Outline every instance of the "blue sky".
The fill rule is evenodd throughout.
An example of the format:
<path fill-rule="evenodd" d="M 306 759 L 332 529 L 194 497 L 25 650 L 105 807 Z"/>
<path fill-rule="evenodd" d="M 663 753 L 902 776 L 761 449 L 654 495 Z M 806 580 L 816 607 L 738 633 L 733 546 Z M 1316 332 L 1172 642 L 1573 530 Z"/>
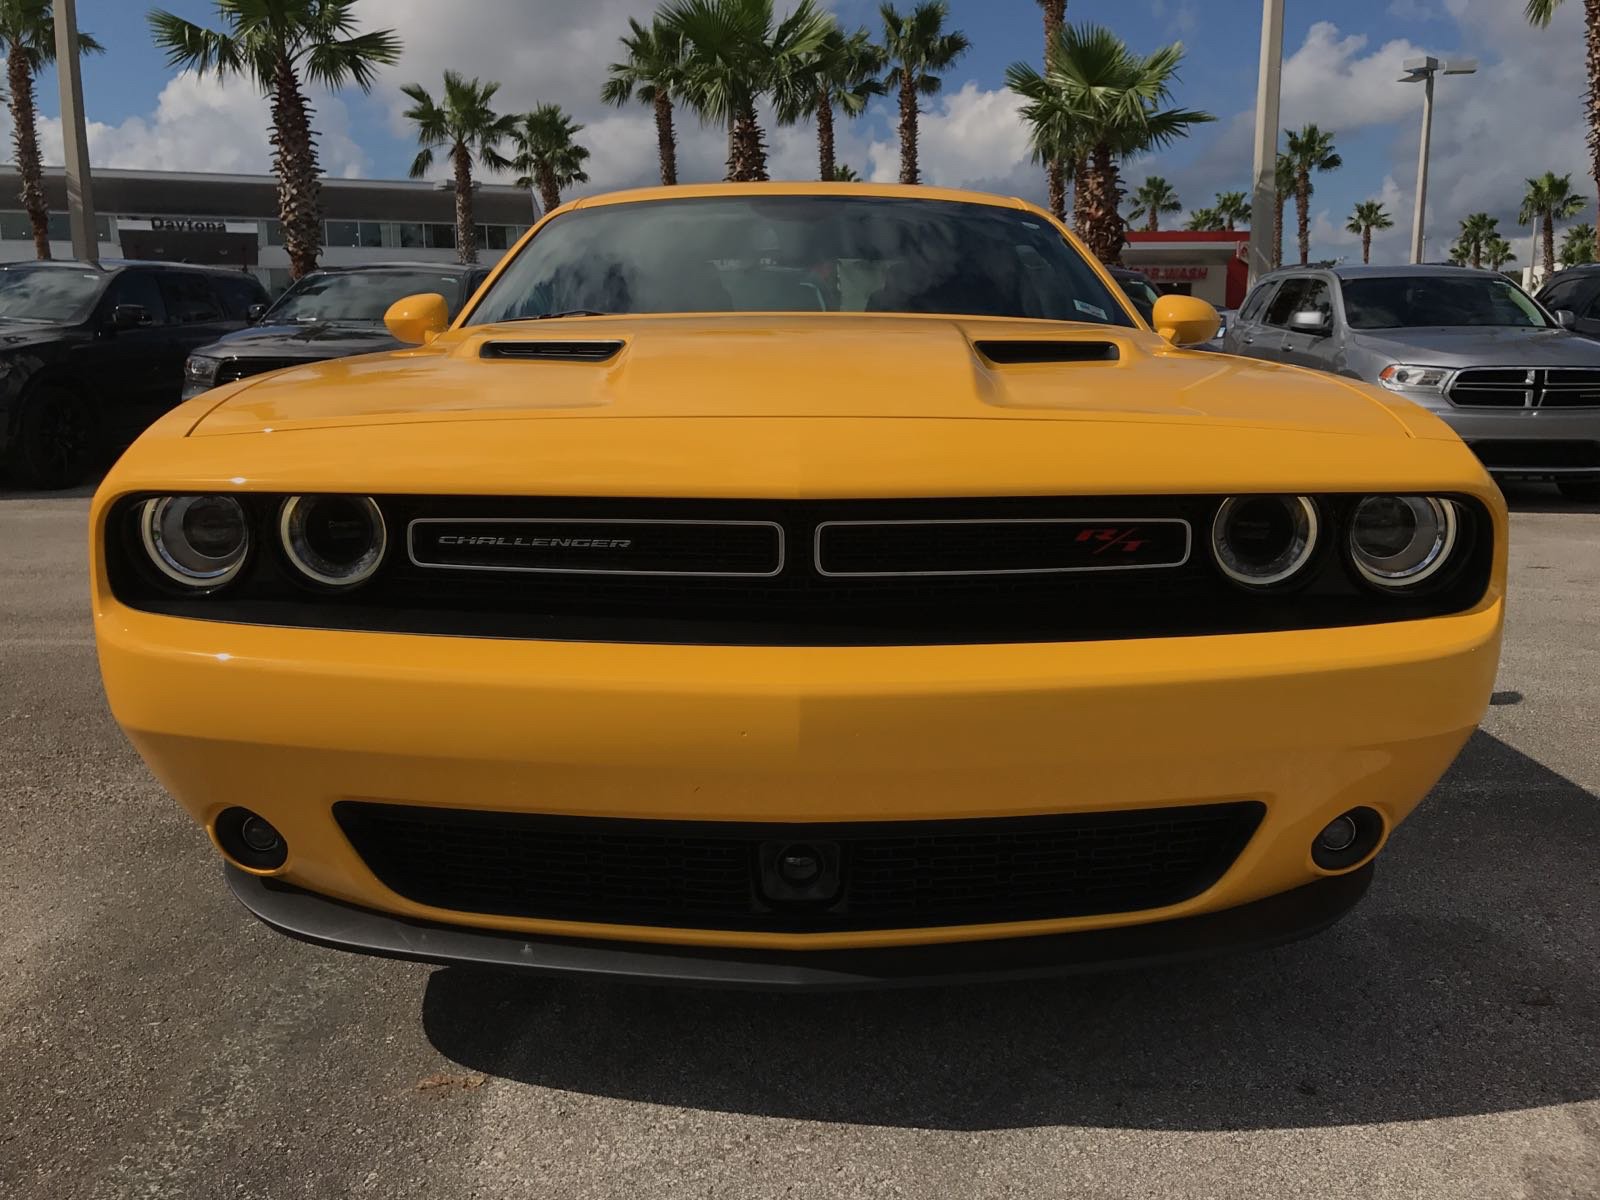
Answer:
<path fill-rule="evenodd" d="M 1285 124 L 1315 120 L 1334 131 L 1346 166 L 1317 182 L 1314 254 L 1335 257 L 1359 252 L 1342 224 L 1356 200 L 1382 198 L 1398 226 L 1378 243 L 1375 258 L 1403 256 L 1409 226 L 1421 89 L 1396 83 L 1400 59 L 1419 53 L 1476 55 L 1484 64 L 1479 75 L 1440 81 L 1430 220 L 1434 255 L 1464 213 L 1482 208 L 1497 215 L 1527 261 L 1526 232 L 1513 224 L 1523 177 L 1544 170 L 1572 171 L 1585 195 L 1595 191 L 1583 149 L 1581 4 L 1570 0 L 1551 31 L 1531 31 L 1520 18 L 1521 0 L 1287 0 Z M 544 100 L 560 101 L 587 123 L 594 189 L 650 181 L 655 165 L 648 112 L 604 110 L 594 95 L 627 15 L 649 12 L 644 0 L 364 0 L 367 23 L 396 27 L 406 41 L 406 56 L 369 97 L 352 91 L 316 98 L 325 165 L 331 173 L 403 177 L 414 149 L 399 114 L 398 84 L 415 80 L 433 85 L 446 66 L 500 80 L 507 107 L 523 108 Z M 122 0 L 79 0 L 80 23 L 107 44 L 110 53 L 86 62 L 85 91 L 94 159 L 103 166 L 264 171 L 268 161 L 265 103 L 245 84 L 176 79 L 148 40 L 143 5 Z M 1069 0 L 1069 21 L 1107 23 L 1139 51 L 1178 39 L 1188 48 L 1177 100 L 1216 113 L 1218 121 L 1154 160 L 1127 164 L 1128 187 L 1153 171 L 1174 180 L 1187 207 L 1208 203 L 1216 190 L 1248 187 L 1260 4 L 1250 0 Z M 1040 14 L 1033 0 L 952 0 L 952 20 L 974 43 L 924 117 L 925 165 L 930 181 L 1042 196 L 1042 181 L 1029 163 L 1002 74 L 1008 62 L 1039 56 Z M 885 103 L 841 130 L 841 158 L 866 174 L 892 178 L 896 164 L 892 113 Z M 798 128 L 770 132 L 775 175 L 815 173 L 812 131 Z M 690 177 L 720 175 L 719 136 L 685 117 L 683 158 Z M 877 26 L 877 4 L 866 0 L 834 0 L 831 6 L 847 26 Z M 207 0 L 169 0 L 170 8 L 198 20 L 212 18 Z M 41 111 L 56 113 L 54 77 L 41 81 Z M 46 154 L 59 145 L 59 130 L 46 125 Z"/>

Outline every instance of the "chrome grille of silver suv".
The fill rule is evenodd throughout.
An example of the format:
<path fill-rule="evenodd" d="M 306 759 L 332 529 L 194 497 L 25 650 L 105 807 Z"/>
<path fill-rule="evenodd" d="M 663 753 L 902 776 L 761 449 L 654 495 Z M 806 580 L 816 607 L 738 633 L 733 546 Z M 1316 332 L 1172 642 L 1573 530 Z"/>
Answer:
<path fill-rule="evenodd" d="M 1600 407 L 1600 369 L 1576 368 L 1467 368 L 1456 373 L 1447 390 L 1449 401 L 1459 407 L 1486 408 L 1577 408 Z"/>

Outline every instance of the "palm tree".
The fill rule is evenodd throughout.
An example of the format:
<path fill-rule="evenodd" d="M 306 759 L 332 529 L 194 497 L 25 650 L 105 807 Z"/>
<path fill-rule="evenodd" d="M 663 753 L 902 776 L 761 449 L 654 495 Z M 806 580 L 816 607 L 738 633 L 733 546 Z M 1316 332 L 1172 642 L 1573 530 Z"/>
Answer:
<path fill-rule="evenodd" d="M 1472 267 L 1481 268 L 1486 245 L 1491 239 L 1499 237 L 1496 218 L 1485 212 L 1479 212 L 1462 219 L 1457 243 L 1464 251 Z"/>
<path fill-rule="evenodd" d="M 432 169 L 436 150 L 443 149 L 449 157 L 454 179 L 458 260 L 464 264 L 477 262 L 476 234 L 473 214 L 472 169 L 474 160 L 489 170 L 508 171 L 514 164 L 499 152 L 499 142 L 516 137 L 517 117 L 496 114 L 490 106 L 500 84 L 465 78 L 454 71 L 444 72 L 444 91 L 440 102 L 436 102 L 421 84 L 406 85 L 401 90 L 414 104 L 402 115 L 417 126 L 420 149 L 409 170 L 412 178 L 421 178 Z"/>
<path fill-rule="evenodd" d="M 543 212 L 548 213 L 559 207 L 561 190 L 570 185 L 589 181 L 582 164 L 591 156 L 589 150 L 575 141 L 576 134 L 585 127 L 576 123 L 558 104 L 541 104 L 521 119 L 514 134 L 518 152 L 513 162 L 513 169 L 520 173 L 516 186 L 523 188 L 537 187 Z"/>
<path fill-rule="evenodd" d="M 55 61 L 55 29 L 51 0 L 0 0 L 0 43 L 4 44 L 7 56 L 8 98 L 17 165 L 21 185 L 19 197 L 30 222 L 37 259 L 51 259 L 48 224 L 48 204 L 43 187 L 41 158 L 38 147 L 34 81 L 41 68 Z M 104 49 L 91 35 L 79 32 L 79 48 L 86 53 L 100 53 Z"/>
<path fill-rule="evenodd" d="M 836 24 L 831 15 L 817 7 L 815 0 L 802 0 L 782 21 L 775 21 L 773 0 L 675 0 L 662 12 L 663 27 L 684 40 L 682 96 L 704 121 L 729 128 L 728 179 L 742 181 L 767 179 L 765 142 L 757 114 L 757 106 L 764 97 L 775 97 L 783 107 L 806 66 Z"/>
<path fill-rule="evenodd" d="M 353 0 L 216 0 L 217 14 L 228 27 L 226 31 L 207 29 L 163 10 L 152 11 L 148 18 L 156 45 L 167 52 L 167 64 L 219 77 L 246 75 L 270 98 L 273 127 L 274 167 L 279 193 L 279 218 L 293 276 L 298 278 L 316 267 L 321 246 L 322 216 L 315 136 L 303 84 L 304 79 L 333 90 L 352 81 L 364 92 L 371 91 L 378 67 L 396 62 L 402 45 L 391 29 L 357 34 Z"/>
<path fill-rule="evenodd" d="M 1119 211 L 1122 195 L 1117 158 L 1124 155 L 1159 147 L 1187 134 L 1190 125 L 1214 120 L 1210 113 L 1164 107 L 1183 56 L 1181 44 L 1168 45 L 1143 58 L 1131 53 L 1119 37 L 1101 26 L 1068 27 L 1055 40 L 1047 69 L 1042 75 L 1027 63 L 1013 63 L 1006 71 L 1008 86 L 1026 101 L 1021 112 L 1030 127 L 1030 140 L 1036 159 L 1066 152 L 1081 162 L 1074 205 L 1088 247 L 1106 263 L 1119 262 L 1126 227 Z"/>
<path fill-rule="evenodd" d="M 1313 171 L 1324 172 L 1335 170 L 1342 166 L 1342 157 L 1335 151 L 1332 133 L 1320 130 L 1315 124 L 1308 124 L 1298 131 L 1287 130 L 1287 155 L 1294 167 L 1298 242 L 1301 266 L 1309 262 L 1310 231 L 1309 204 L 1311 193 L 1310 175 Z"/>
<path fill-rule="evenodd" d="M 833 182 L 861 182 L 863 177 L 847 164 L 834 166 Z"/>
<path fill-rule="evenodd" d="M 1527 226 L 1539 221 L 1542 238 L 1544 276 L 1553 275 L 1555 262 L 1554 243 L 1554 222 L 1576 216 L 1587 207 L 1587 198 L 1575 192 L 1572 187 L 1570 174 L 1559 176 L 1547 171 L 1544 175 L 1526 181 L 1526 191 L 1519 210 L 1518 223 Z"/>
<path fill-rule="evenodd" d="M 1564 233 L 1559 255 L 1561 261 L 1567 266 L 1589 263 L 1596 261 L 1596 233 L 1593 225 L 1585 223 L 1569 227 Z"/>
<path fill-rule="evenodd" d="M 1469 265 L 1471 253 L 1470 248 L 1458 239 L 1452 243 L 1447 253 L 1447 259 L 1452 265 L 1465 266 Z"/>
<path fill-rule="evenodd" d="M 884 50 L 891 67 L 885 83 L 899 95 L 900 183 L 913 185 L 920 181 L 918 154 L 918 97 L 938 95 L 944 81 L 938 73 L 951 67 L 971 45 L 962 31 L 945 31 L 944 23 L 949 11 L 945 0 L 921 0 L 909 14 L 902 15 L 888 2 L 879 9 L 885 26 Z"/>
<path fill-rule="evenodd" d="M 1588 89 L 1586 93 L 1588 124 L 1587 140 L 1591 156 L 1592 176 L 1600 188 L 1600 4 L 1593 0 L 1584 0 L 1584 11 Z M 1525 14 L 1530 23 L 1547 28 L 1562 0 L 1526 0 Z"/>
<path fill-rule="evenodd" d="M 1130 211 L 1130 220 L 1146 220 L 1145 229 L 1152 232 L 1159 230 L 1160 215 L 1181 212 L 1183 207 L 1175 190 L 1168 181 L 1159 176 L 1149 176 L 1133 194 L 1134 206 Z"/>
<path fill-rule="evenodd" d="M 625 61 L 611 64 L 601 94 L 602 101 L 620 108 L 635 98 L 653 109 L 656 127 L 661 181 L 664 186 L 677 183 L 676 141 L 673 123 L 673 96 L 682 89 L 683 45 L 681 36 L 667 27 L 658 19 L 648 28 L 630 17 L 630 33 L 620 39 L 627 54 Z"/>
<path fill-rule="evenodd" d="M 1214 208 L 1223 223 L 1223 227 L 1232 233 L 1240 222 L 1248 224 L 1251 218 L 1251 205 L 1244 191 L 1217 193 Z"/>
<path fill-rule="evenodd" d="M 1052 213 L 1060 220 L 1065 220 L 1066 203 L 1065 190 L 1068 163 L 1057 156 L 1045 162 L 1048 202 Z M 1067 4 L 1067 0 L 1036 0 L 1043 12 L 1044 34 L 1043 38 L 1044 62 L 1048 64 L 1052 42 L 1064 27 Z"/>
<path fill-rule="evenodd" d="M 1510 242 L 1497 234 L 1485 242 L 1482 250 L 1484 262 L 1494 271 L 1501 271 L 1505 265 L 1516 257 Z"/>
<path fill-rule="evenodd" d="M 1275 269 L 1283 266 L 1283 239 L 1284 227 L 1283 210 L 1288 197 L 1296 189 L 1296 172 L 1294 163 L 1286 154 L 1279 153 L 1275 161 L 1273 240 L 1271 266 Z M 1308 180 L 1308 197 L 1315 190 Z"/>
<path fill-rule="evenodd" d="M 1217 210 L 1211 207 L 1205 207 L 1192 211 L 1185 225 L 1185 229 L 1191 231 L 1221 231 L 1224 227 L 1224 220 Z"/>
<path fill-rule="evenodd" d="M 1360 235 L 1362 242 L 1362 264 L 1370 264 L 1370 257 L 1372 234 L 1374 230 L 1386 230 L 1394 227 L 1394 222 L 1380 201 L 1368 200 L 1357 203 L 1346 226 L 1346 231 Z"/>
<path fill-rule="evenodd" d="M 884 52 L 873 43 L 865 27 L 848 36 L 837 28 L 832 29 L 804 66 L 780 91 L 779 120 L 788 123 L 815 116 L 817 124 L 820 178 L 825 181 L 836 179 L 834 124 L 834 102 L 848 118 L 860 117 L 872 97 L 885 94 L 885 86 L 880 78 L 884 68 Z"/>

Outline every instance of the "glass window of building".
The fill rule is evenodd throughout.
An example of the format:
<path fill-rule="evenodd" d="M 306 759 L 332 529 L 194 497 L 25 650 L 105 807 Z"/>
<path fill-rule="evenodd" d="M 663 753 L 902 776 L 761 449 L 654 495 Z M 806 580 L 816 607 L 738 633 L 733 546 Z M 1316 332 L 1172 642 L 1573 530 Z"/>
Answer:
<path fill-rule="evenodd" d="M 281 222 L 275 219 L 265 219 L 259 222 L 265 245 L 270 246 L 282 246 L 284 243 Z"/>
<path fill-rule="evenodd" d="M 456 247 L 456 231 L 453 224 L 427 224 L 426 231 L 427 245 L 432 248 L 439 248 L 452 249 Z"/>
<path fill-rule="evenodd" d="M 403 223 L 397 224 L 397 245 L 406 248 L 423 248 L 426 244 L 424 226 L 420 223 Z"/>
<path fill-rule="evenodd" d="M 358 223 L 357 238 L 357 245 L 366 248 L 379 248 L 384 245 L 383 230 L 383 222 L 363 221 Z"/>
<path fill-rule="evenodd" d="M 108 216 L 99 216 L 96 220 L 98 241 L 109 242 L 113 240 L 112 219 Z"/>
<path fill-rule="evenodd" d="M 354 247 L 360 245 L 359 236 L 359 223 L 354 221 L 335 221 L 331 220 L 326 222 L 325 233 L 325 244 L 330 247 Z"/>
<path fill-rule="evenodd" d="M 48 220 L 48 234 L 51 241 L 71 241 L 72 237 L 69 216 L 64 213 L 50 213 Z"/>
<path fill-rule="evenodd" d="M 11 241 L 31 241 L 32 237 L 31 227 L 27 214 L 20 212 L 2 212 L 0 216 L 0 239 Z"/>

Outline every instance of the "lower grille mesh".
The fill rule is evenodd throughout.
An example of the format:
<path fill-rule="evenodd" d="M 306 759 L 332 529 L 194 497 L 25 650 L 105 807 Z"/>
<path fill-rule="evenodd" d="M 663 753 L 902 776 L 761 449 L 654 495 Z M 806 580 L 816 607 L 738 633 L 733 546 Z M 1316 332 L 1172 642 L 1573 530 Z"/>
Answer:
<path fill-rule="evenodd" d="M 357 851 L 387 888 L 415 902 L 448 910 L 533 918 L 695 928 L 784 931 L 856 930 L 1031 920 L 1155 909 L 1191 898 L 1215 882 L 1241 852 L 1265 811 L 1257 802 L 990 820 L 802 825 L 592 819 L 343 802 L 333 812 Z M 763 898 L 758 865 L 762 844 L 792 843 L 837 845 L 842 887 L 827 901 L 786 905 Z"/>

